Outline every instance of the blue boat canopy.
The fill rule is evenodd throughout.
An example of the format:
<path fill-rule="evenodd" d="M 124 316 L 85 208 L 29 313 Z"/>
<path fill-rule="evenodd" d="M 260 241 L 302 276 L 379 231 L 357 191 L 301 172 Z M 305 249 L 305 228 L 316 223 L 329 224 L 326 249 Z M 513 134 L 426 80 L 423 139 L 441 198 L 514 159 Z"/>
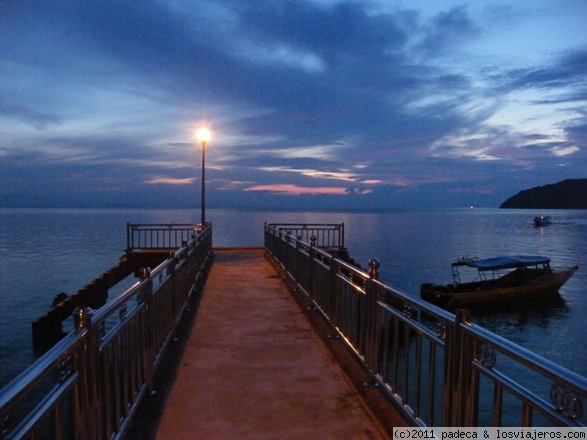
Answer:
<path fill-rule="evenodd" d="M 513 255 L 515 256 L 504 256 L 486 259 L 462 259 L 452 264 L 457 265 L 465 265 L 476 268 L 479 270 L 494 270 L 514 268 L 530 266 L 540 264 L 549 264 L 551 259 L 541 256 Z"/>

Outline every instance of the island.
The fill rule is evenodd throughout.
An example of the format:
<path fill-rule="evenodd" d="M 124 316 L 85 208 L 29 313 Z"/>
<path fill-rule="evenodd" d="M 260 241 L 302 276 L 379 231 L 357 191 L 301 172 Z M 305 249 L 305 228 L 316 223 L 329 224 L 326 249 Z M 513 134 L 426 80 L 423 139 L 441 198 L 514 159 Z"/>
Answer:
<path fill-rule="evenodd" d="M 519 193 L 509 198 L 500 205 L 500 208 L 507 209 L 587 209 L 587 179 L 569 179 L 554 184 L 550 184 L 520 191 Z"/>

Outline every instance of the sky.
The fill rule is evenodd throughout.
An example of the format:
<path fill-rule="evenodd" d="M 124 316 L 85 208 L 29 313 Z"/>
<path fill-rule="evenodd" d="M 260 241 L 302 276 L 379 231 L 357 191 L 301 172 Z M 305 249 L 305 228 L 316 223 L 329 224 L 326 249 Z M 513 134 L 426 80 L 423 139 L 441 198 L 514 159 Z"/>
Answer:
<path fill-rule="evenodd" d="M 587 176 L 587 6 L 586 0 L 341 0 L 0 0 L 0 207 L 80 207 L 189 208 L 201 206 L 201 147 L 194 134 L 203 125 L 213 134 L 205 149 L 207 208 L 364 209 L 494 207 L 523 189 Z"/>

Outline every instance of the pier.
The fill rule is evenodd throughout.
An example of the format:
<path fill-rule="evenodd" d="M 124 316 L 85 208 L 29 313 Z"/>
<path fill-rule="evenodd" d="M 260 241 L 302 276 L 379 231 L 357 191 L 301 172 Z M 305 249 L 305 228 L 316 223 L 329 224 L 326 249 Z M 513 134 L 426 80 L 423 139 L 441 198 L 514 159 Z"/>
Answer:
<path fill-rule="evenodd" d="M 319 336 L 320 327 L 313 326 L 303 312 L 303 304 L 296 303 L 279 274 L 270 264 L 262 249 L 214 250 L 214 261 L 200 305 L 195 325 L 188 337 L 177 375 L 164 407 L 156 438 L 190 439 L 195 438 L 218 439 L 234 438 L 243 439 L 273 438 L 278 439 L 327 438 L 338 439 L 383 439 L 390 438 L 363 401 L 350 379 Z M 341 341 L 332 341 L 341 346 Z"/>
<path fill-rule="evenodd" d="M 67 438 L 85 439 L 128 438 L 260 438 L 302 438 L 308 435 L 330 438 L 389 438 L 393 426 L 585 426 L 587 418 L 583 409 L 587 394 L 587 379 L 473 324 L 464 308 L 453 314 L 378 281 L 379 262 L 372 258 L 366 271 L 355 265 L 344 246 L 344 225 L 264 224 L 265 246 L 259 249 L 213 249 L 211 223 L 196 225 L 128 225 L 127 261 L 137 261 L 155 253 L 164 258 L 156 267 L 142 267 L 133 271 L 138 280 L 128 289 L 95 309 L 89 306 L 91 293 L 76 297 L 73 328 L 0 392 L 0 439 Z M 104 286 L 95 291 L 103 296 Z"/>

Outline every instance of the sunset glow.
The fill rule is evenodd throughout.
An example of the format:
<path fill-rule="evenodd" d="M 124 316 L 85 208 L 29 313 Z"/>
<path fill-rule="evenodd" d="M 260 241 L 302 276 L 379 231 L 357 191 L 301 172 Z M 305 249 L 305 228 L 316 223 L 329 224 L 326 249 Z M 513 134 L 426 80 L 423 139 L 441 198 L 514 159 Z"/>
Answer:
<path fill-rule="evenodd" d="M 259 185 L 246 188 L 243 191 L 264 191 L 284 195 L 288 195 L 292 196 L 304 194 L 318 195 L 321 194 L 342 195 L 346 194 L 346 190 L 344 188 L 330 187 L 304 187 L 288 184 L 274 184 L 270 185 Z"/>

